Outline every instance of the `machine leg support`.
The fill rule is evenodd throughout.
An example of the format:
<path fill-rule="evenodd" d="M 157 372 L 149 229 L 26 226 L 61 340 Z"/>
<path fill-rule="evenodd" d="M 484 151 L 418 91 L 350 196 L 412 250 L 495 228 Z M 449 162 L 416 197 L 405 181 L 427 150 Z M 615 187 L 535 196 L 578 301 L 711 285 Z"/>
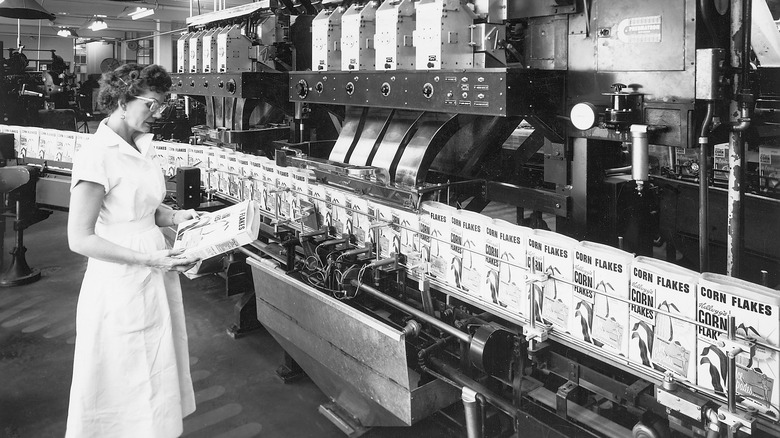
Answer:
<path fill-rule="evenodd" d="M 225 270 L 226 280 L 226 292 L 227 296 L 235 295 L 247 291 L 253 291 L 254 287 L 250 267 L 245 263 L 246 256 L 241 257 L 239 254 L 234 253 L 229 256 L 227 261 Z"/>
<path fill-rule="evenodd" d="M 285 351 L 284 354 L 284 363 L 277 368 L 276 373 L 282 380 L 285 384 L 294 382 L 306 376 L 305 372 L 303 370 L 293 358 Z"/>
<path fill-rule="evenodd" d="M 263 328 L 257 318 L 257 307 L 255 295 L 253 291 L 244 292 L 234 308 L 235 322 L 227 331 L 228 335 L 235 339 L 237 339 L 250 333 L 254 332 Z"/>

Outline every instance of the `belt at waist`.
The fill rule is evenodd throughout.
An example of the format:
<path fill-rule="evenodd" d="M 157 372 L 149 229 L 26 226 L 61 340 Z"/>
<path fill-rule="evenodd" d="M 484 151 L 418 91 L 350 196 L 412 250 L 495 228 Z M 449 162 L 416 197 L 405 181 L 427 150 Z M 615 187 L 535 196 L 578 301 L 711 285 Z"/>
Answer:
<path fill-rule="evenodd" d="M 154 214 L 150 214 L 139 219 L 140 220 L 108 224 L 97 222 L 95 230 L 96 234 L 103 236 L 117 236 L 123 234 L 138 234 L 157 227 L 155 223 Z"/>

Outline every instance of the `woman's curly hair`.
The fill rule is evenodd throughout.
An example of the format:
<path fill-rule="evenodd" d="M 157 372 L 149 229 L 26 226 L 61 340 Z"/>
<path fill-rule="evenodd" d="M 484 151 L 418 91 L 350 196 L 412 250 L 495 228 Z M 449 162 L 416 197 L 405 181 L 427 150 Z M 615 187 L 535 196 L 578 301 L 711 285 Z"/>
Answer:
<path fill-rule="evenodd" d="M 156 64 L 143 66 L 134 63 L 130 63 L 121 66 L 114 70 L 103 74 L 100 81 L 100 86 L 97 105 L 106 113 L 111 113 L 121 104 L 132 100 L 137 96 L 148 90 L 159 93 L 164 94 L 170 90 L 172 83 L 170 76 L 164 68 Z"/>

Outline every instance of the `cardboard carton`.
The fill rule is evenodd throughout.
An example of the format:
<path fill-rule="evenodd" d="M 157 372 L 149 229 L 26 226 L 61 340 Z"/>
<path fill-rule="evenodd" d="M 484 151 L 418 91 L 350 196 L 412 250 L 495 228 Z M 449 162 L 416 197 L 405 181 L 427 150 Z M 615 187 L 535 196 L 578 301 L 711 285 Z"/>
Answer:
<path fill-rule="evenodd" d="M 201 261 L 184 274 L 191 278 L 207 273 L 205 267 L 214 265 L 213 260 L 230 251 L 252 242 L 257 238 L 261 221 L 257 203 L 251 199 L 211 213 L 206 213 L 199 217 L 179 224 L 173 246 L 174 249 L 185 248 L 183 255 L 199 258 Z"/>

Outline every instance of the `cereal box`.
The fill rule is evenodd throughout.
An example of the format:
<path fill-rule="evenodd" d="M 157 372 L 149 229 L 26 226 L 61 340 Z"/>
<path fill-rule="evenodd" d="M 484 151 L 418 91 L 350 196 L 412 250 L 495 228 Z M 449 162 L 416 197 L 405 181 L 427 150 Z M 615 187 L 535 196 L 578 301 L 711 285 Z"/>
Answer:
<path fill-rule="evenodd" d="M 525 317 L 530 318 L 531 313 L 530 302 L 530 293 L 535 293 L 535 307 L 533 311 L 536 320 L 547 324 L 551 324 L 557 329 L 563 331 L 570 331 L 576 337 L 581 338 L 581 332 L 572 328 L 573 321 L 580 319 L 589 319 L 592 307 L 592 302 L 583 305 L 574 293 L 571 284 L 556 280 L 559 279 L 570 282 L 573 280 L 574 251 L 578 242 L 571 238 L 554 232 L 542 230 L 534 230 L 527 237 L 526 270 L 527 279 L 532 280 L 534 273 L 543 273 L 550 276 L 542 283 L 529 282 L 529 286 L 524 291 L 521 302 L 521 311 Z"/>
<path fill-rule="evenodd" d="M 522 314 L 525 285 L 525 271 L 522 267 L 526 266 L 527 236 L 533 230 L 499 219 L 495 219 L 485 225 L 485 240 L 486 268 L 482 294 L 484 299 L 505 308 L 518 315 Z"/>
<path fill-rule="evenodd" d="M 698 280 L 697 311 L 696 320 L 702 324 L 698 329 L 698 340 L 696 361 L 698 365 L 698 385 L 713 390 L 716 394 L 725 395 L 727 388 L 727 352 L 718 342 L 719 331 L 728 331 L 730 315 L 735 318 L 735 335 L 744 338 L 750 338 L 763 345 L 757 345 L 753 354 L 745 350 L 736 356 L 736 391 L 740 404 L 753 407 L 762 412 L 771 413 L 777 418 L 777 407 L 780 402 L 778 374 L 779 369 L 778 352 L 765 346 L 780 347 L 780 319 L 778 315 L 780 296 L 775 290 L 742 280 L 718 274 L 703 273 Z"/>
<path fill-rule="evenodd" d="M 630 329 L 629 352 L 629 359 L 652 369 L 663 372 L 670 371 L 678 378 L 692 382 L 696 382 L 696 325 L 652 310 L 656 309 L 692 320 L 696 319 L 696 288 L 698 273 L 670 263 L 648 257 L 635 257 L 631 267 L 631 277 L 629 289 L 629 298 L 632 302 L 647 306 L 629 305 L 629 325 Z"/>
<path fill-rule="evenodd" d="M 423 260 L 427 260 L 429 265 L 428 272 L 431 276 L 443 282 L 446 282 L 448 269 L 450 266 L 450 259 L 451 255 L 450 246 L 450 217 L 455 209 L 445 204 L 433 201 L 424 201 L 421 206 L 421 220 L 420 224 L 421 240 L 421 256 Z"/>
<path fill-rule="evenodd" d="M 204 213 L 199 217 L 183 222 L 178 225 L 173 247 L 175 249 L 184 249 L 184 255 L 198 258 L 202 260 L 194 267 L 186 272 L 189 276 L 196 276 L 201 274 L 200 270 L 206 260 L 225 253 L 252 242 L 258 237 L 260 222 L 260 217 L 257 211 L 258 207 L 254 201 L 249 200 L 209 213 Z"/>
<path fill-rule="evenodd" d="M 592 343 L 614 353 L 628 357 L 629 304 L 609 297 L 615 296 L 628 299 L 628 286 L 630 282 L 630 265 L 633 258 L 631 254 L 609 246 L 591 242 L 583 241 L 575 248 L 574 261 L 574 280 L 575 284 L 589 288 L 577 288 L 579 296 L 593 294 L 591 337 Z M 596 293 L 589 289 L 595 289 L 603 293 Z"/>

